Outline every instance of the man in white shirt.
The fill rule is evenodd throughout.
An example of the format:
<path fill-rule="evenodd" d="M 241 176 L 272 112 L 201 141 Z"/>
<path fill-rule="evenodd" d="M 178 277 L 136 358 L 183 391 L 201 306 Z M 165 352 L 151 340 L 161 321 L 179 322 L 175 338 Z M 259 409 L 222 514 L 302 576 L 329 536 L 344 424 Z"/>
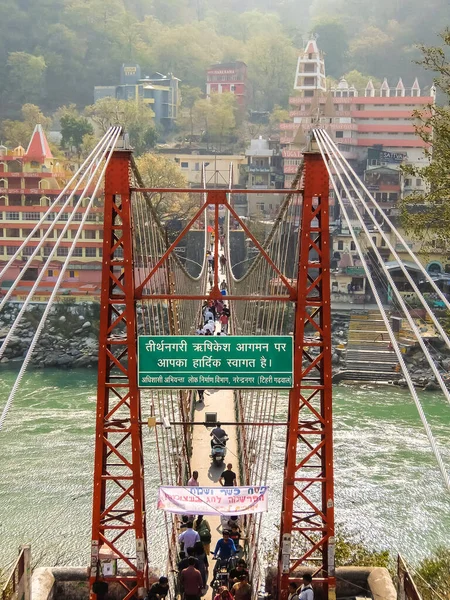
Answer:
<path fill-rule="evenodd" d="M 203 313 L 204 321 L 205 324 L 209 322 L 209 320 L 214 320 L 214 316 L 212 312 L 208 307 Z"/>
<path fill-rule="evenodd" d="M 211 334 L 212 335 L 214 334 L 215 328 L 214 320 L 212 319 L 210 319 L 206 324 L 205 323 L 204 330 L 208 330 Z"/>
<path fill-rule="evenodd" d="M 299 600 L 314 600 L 314 592 L 311 584 L 312 582 L 312 576 L 308 573 L 303 574 L 303 584 L 298 591 Z"/>
<path fill-rule="evenodd" d="M 190 520 L 187 524 L 186 530 L 178 536 L 179 543 L 183 545 L 184 552 L 186 553 L 188 548 L 194 546 L 197 541 L 200 541 L 200 537 L 198 533 L 193 528 L 193 524 Z"/>

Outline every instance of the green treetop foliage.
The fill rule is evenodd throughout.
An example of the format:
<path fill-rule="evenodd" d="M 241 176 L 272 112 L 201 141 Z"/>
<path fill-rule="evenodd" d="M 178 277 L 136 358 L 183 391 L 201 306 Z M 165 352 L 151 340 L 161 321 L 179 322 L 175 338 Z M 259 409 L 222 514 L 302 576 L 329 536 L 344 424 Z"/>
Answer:
<path fill-rule="evenodd" d="M 142 102 L 119 100 L 112 98 L 103 98 L 92 105 L 87 107 L 85 112 L 99 128 L 101 133 L 105 133 L 110 126 L 121 125 L 129 135 L 131 144 L 138 155 L 154 146 L 157 138 L 153 123 L 154 112 Z"/>
<path fill-rule="evenodd" d="M 73 149 L 80 155 L 84 147 L 85 136 L 94 136 L 94 128 L 87 118 L 78 114 L 75 105 L 71 105 L 62 107 L 58 110 L 56 115 L 59 119 L 61 130 L 61 148 L 65 150 L 71 150 Z"/>
<path fill-rule="evenodd" d="M 30 140 L 36 124 L 41 124 L 44 130 L 48 130 L 51 124 L 51 119 L 47 118 L 40 110 L 38 106 L 31 104 L 24 104 L 21 110 L 21 120 L 6 120 L 2 122 L 0 132 L 2 141 L 8 148 L 14 148 L 20 145 L 26 148 Z"/>
<path fill-rule="evenodd" d="M 348 50 L 348 35 L 345 27 L 340 19 L 336 17 L 323 16 L 314 20 L 311 29 L 318 37 L 317 41 L 325 57 L 327 75 L 336 78 L 342 75 L 343 67 L 346 63 Z"/>
<path fill-rule="evenodd" d="M 187 181 L 180 169 L 179 165 L 172 159 L 163 155 L 151 153 L 146 153 L 137 159 L 137 166 L 145 186 L 151 188 L 184 188 L 188 187 Z M 167 223 L 174 219 L 187 219 L 191 217 L 195 214 L 195 210 L 199 208 L 199 203 L 198 194 L 168 193 L 152 193 L 149 201 L 161 224 Z"/>
<path fill-rule="evenodd" d="M 355 69 L 344 74 L 343 76 L 347 81 L 350 86 L 354 86 L 358 90 L 364 90 L 370 78 L 375 88 L 380 87 L 381 81 L 375 77 L 369 75 L 365 75 Z"/>
<path fill-rule="evenodd" d="M 205 89 L 205 70 L 211 63 L 234 60 L 246 60 L 253 90 L 252 109 L 270 110 L 276 103 L 286 107 L 287 98 L 292 92 L 296 57 L 311 29 L 319 33 L 319 46 L 326 52 L 327 72 L 335 78 L 350 70 L 373 74 L 377 79 L 402 77 L 405 82 L 420 74 L 412 61 L 417 55 L 416 43 L 430 44 L 435 33 L 448 18 L 448 0 L 378 0 L 237 0 L 81 0 L 1 0 L 0 5 L 0 77 L 3 84 L 0 90 L 0 119 L 19 119 L 22 104 L 37 104 L 48 115 L 60 106 L 75 103 L 79 110 L 92 103 L 94 86 L 119 84 L 120 66 L 126 62 L 139 63 L 144 74 L 172 71 L 186 85 Z"/>
<path fill-rule="evenodd" d="M 216 143 L 220 150 L 224 142 L 229 141 L 229 137 L 234 131 L 236 124 L 237 108 L 235 96 L 229 92 L 222 94 L 213 94 L 210 99 L 200 99 L 195 102 L 192 111 L 194 128 L 203 138 L 206 142 L 208 149 L 211 143 Z"/>
<path fill-rule="evenodd" d="M 79 153 L 83 143 L 84 136 L 89 135 L 93 135 L 93 127 L 85 117 L 79 117 L 69 114 L 67 114 L 62 117 L 60 122 L 61 126 L 61 132 L 62 136 L 61 143 L 61 147 L 69 149 L 73 146 Z"/>
<path fill-rule="evenodd" d="M 450 48 L 450 29 L 447 28 L 441 35 L 443 46 L 428 47 L 422 46 L 423 58 L 422 63 L 425 68 L 429 69 L 435 73 L 435 84 L 446 98 L 444 106 L 434 105 L 414 115 L 417 120 L 416 131 L 427 145 L 424 151 L 425 157 L 431 162 L 423 167 L 406 166 L 403 170 L 405 177 L 411 176 L 424 179 L 428 187 L 428 192 L 424 194 L 413 194 L 404 198 L 402 211 L 403 221 L 408 233 L 426 243 L 431 240 L 440 239 L 446 247 L 450 242 L 450 111 L 448 104 L 450 97 L 450 63 L 448 59 L 448 52 Z"/>
<path fill-rule="evenodd" d="M 432 556 L 423 559 L 413 574 L 414 580 L 418 588 L 423 600 L 450 599 L 450 548 L 440 547 L 434 552 Z"/>
<path fill-rule="evenodd" d="M 290 40 L 285 36 L 276 33 L 268 35 L 261 35 L 253 37 L 247 45 L 247 62 L 249 70 L 249 78 L 252 84 L 254 93 L 253 104 L 257 110 L 272 110 L 275 104 L 287 105 L 288 97 L 292 91 L 295 73 L 297 54 Z"/>
<path fill-rule="evenodd" d="M 201 88 L 189 86 L 181 86 L 181 94 L 182 100 L 181 111 L 181 115 L 178 120 L 178 124 L 182 132 L 188 134 L 189 142 L 191 145 L 195 131 L 194 107 L 196 102 L 202 98 L 202 92 Z"/>

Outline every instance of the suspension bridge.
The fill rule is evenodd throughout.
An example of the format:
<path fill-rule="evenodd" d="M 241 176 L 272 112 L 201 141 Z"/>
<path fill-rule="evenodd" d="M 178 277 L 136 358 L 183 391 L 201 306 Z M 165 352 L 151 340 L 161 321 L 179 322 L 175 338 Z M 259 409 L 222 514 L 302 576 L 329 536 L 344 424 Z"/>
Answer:
<path fill-rule="evenodd" d="M 15 381 L 2 408 L 0 424 L 2 428 L 50 312 L 95 198 L 103 194 L 104 221 L 91 544 L 89 579 L 91 598 L 95 598 L 99 580 L 120 586 L 123 599 L 143 598 L 148 588 L 151 557 L 144 482 L 145 469 L 159 469 L 161 486 L 185 487 L 192 471 L 198 469 L 201 485 L 217 485 L 221 473 L 209 465 L 209 433 L 206 412 L 214 413 L 227 429 L 229 456 L 238 471 L 239 486 L 267 487 L 274 426 L 286 428 L 286 440 L 277 579 L 274 597 L 286 598 L 289 583 L 306 567 L 326 599 L 336 598 L 332 404 L 332 382 L 329 206 L 330 186 L 349 229 L 399 365 L 415 403 L 446 488 L 450 492 L 450 478 L 373 277 L 373 260 L 391 287 L 395 300 L 433 371 L 442 394 L 450 401 L 444 374 L 422 338 L 410 307 L 398 290 L 371 235 L 367 221 L 381 235 L 446 346 L 450 348 L 449 337 L 395 250 L 401 245 L 448 311 L 450 304 L 373 196 L 359 179 L 325 129 L 315 128 L 291 190 L 241 190 L 231 188 L 221 189 L 204 186 L 200 189 L 145 188 L 120 128 L 111 128 L 1 271 L 1 278 L 40 228 L 45 228 L 40 242 L 25 263 L 22 274 L 44 243 L 54 242 L 49 263 L 71 224 L 79 226 Z M 269 368 L 265 374 L 267 386 L 246 386 L 244 377 L 226 390 L 214 382 L 215 366 L 203 364 L 204 387 L 210 390 L 200 408 L 196 396 L 200 384 L 143 386 L 138 370 L 140 336 L 186 339 L 196 333 L 205 302 L 225 300 L 231 312 L 229 336 L 291 336 L 293 344 L 293 378 L 289 388 L 289 414 L 285 424 L 276 419 L 280 389 Z M 258 240 L 233 207 L 234 194 L 277 193 L 281 195 L 280 211 L 266 240 Z M 171 243 L 153 207 L 163 193 L 173 202 L 195 197 L 193 216 Z M 264 515 L 260 513 L 245 517 L 245 552 L 255 597 L 264 572 L 259 543 Z M 178 559 L 179 518 L 166 511 L 167 572 L 175 572 Z M 238 275 L 231 241 L 234 231 L 240 231 L 253 250 L 243 274 Z M 146 464 L 142 440 L 143 429 L 150 425 L 157 444 L 158 465 Z M 0 347 L 1 358 L 39 286 L 40 274 Z M 200 243 L 200 261 L 186 260 L 176 252 L 181 243 L 191 244 Z M 86 193 L 76 191 L 94 188 L 81 221 L 75 217 Z M 55 241 L 51 232 L 69 206 L 71 211 Z M 118 568 L 106 574 L 101 566 L 104 559 L 113 559 Z M 21 274 L 0 303 L 1 311 L 21 279 Z M 46 222 L 47 213 L 57 212 L 53 223 Z M 227 259 L 222 268 L 218 259 L 222 250 Z M 219 524 L 219 516 L 211 518 L 212 525 Z M 218 539 L 213 526 L 213 543 Z"/>

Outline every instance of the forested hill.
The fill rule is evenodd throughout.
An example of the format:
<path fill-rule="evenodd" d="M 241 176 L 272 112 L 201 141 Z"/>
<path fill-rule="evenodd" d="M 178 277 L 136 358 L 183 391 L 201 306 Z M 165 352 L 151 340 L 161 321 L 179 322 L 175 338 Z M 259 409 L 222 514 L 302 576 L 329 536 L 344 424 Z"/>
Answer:
<path fill-rule="evenodd" d="M 402 78 L 407 86 L 420 69 L 411 62 L 418 53 L 414 46 L 418 43 L 433 44 L 437 42 L 436 34 L 450 23 L 449 0 L 273 0 L 0 0 L 0 118 L 16 118 L 23 103 L 36 103 L 48 114 L 63 104 L 76 103 L 80 108 L 93 102 L 93 86 L 118 82 L 120 65 L 124 62 L 138 62 L 144 74 L 155 71 L 172 72 L 187 84 L 204 88 L 206 66 L 216 61 L 240 59 L 247 62 L 254 90 L 253 108 L 271 109 L 274 104 L 284 104 L 292 88 L 297 49 L 302 46 L 308 31 L 315 30 L 319 35 L 319 46 L 326 52 L 327 74 L 337 77 L 353 69 L 377 77 Z"/>

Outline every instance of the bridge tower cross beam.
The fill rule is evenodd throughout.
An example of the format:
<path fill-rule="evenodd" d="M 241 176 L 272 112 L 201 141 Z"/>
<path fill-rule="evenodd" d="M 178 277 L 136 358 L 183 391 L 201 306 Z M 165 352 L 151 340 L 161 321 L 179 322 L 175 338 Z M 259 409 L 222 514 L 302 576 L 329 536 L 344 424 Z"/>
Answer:
<path fill-rule="evenodd" d="M 335 600 L 335 567 L 333 449 L 332 426 L 332 377 L 329 211 L 329 180 L 325 164 L 319 152 L 314 150 L 304 154 L 304 185 L 301 226 L 300 231 L 294 339 L 294 386 L 290 393 L 287 437 L 280 536 L 278 579 L 279 598 L 287 598 L 289 582 L 306 571 L 312 574 L 315 581 L 323 586 L 324 598 Z M 310 352 L 314 346 L 318 352 Z"/>
<path fill-rule="evenodd" d="M 124 599 L 143 598 L 148 584 L 148 567 L 144 485 L 144 469 L 142 444 L 140 395 L 137 378 L 137 337 L 130 192 L 131 154 L 129 150 L 115 150 L 112 155 L 105 176 L 104 222 L 100 319 L 98 376 L 94 462 L 94 479 L 90 579 L 90 600 L 101 596 L 101 585 L 113 583 L 125 589 Z"/>

